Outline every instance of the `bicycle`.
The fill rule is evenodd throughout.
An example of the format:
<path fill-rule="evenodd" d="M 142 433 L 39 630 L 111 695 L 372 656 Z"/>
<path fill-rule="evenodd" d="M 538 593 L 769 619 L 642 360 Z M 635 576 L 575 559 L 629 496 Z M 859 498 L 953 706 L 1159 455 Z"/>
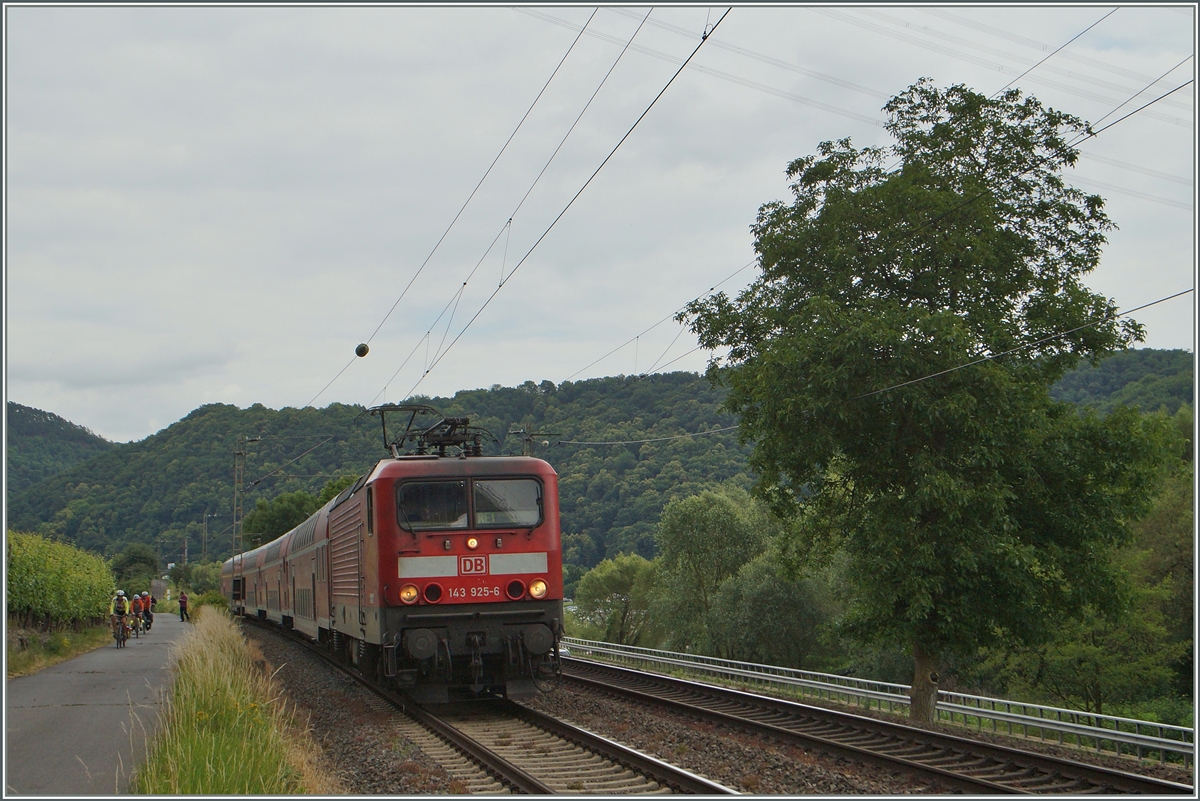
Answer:
<path fill-rule="evenodd" d="M 135 638 L 140 638 L 140 634 L 143 629 L 143 621 L 140 615 L 134 614 L 131 619 L 132 620 L 131 627 Z"/>
<path fill-rule="evenodd" d="M 126 647 L 126 642 L 128 638 L 128 631 L 123 616 L 114 616 L 113 625 L 113 634 L 117 648 L 122 648 Z"/>

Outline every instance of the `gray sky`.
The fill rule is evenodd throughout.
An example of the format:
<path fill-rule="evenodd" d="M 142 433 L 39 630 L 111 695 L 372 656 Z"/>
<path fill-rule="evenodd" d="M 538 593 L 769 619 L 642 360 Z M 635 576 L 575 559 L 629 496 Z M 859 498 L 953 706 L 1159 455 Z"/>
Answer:
<path fill-rule="evenodd" d="M 593 8 L 7 7 L 6 12 L 6 395 L 9 400 L 55 412 L 117 442 L 144 438 L 209 402 L 299 407 L 311 401 L 376 330 L 567 51 Z M 586 190 L 423 381 L 420 376 L 523 257 L 668 80 L 724 8 L 657 8 L 638 31 L 648 8 L 602 8 L 450 234 L 371 342 L 371 347 L 315 403 L 399 401 L 410 392 L 446 395 L 460 389 L 640 372 L 689 352 L 696 340 L 670 320 L 600 362 L 587 366 L 753 260 L 750 225 L 763 202 L 789 198 L 784 166 L 830 138 L 886 146 L 882 104 L 922 76 L 992 94 L 1105 15 L 1113 6 L 735 8 Z M 1194 286 L 1194 83 L 1088 142 L 1070 182 L 1106 197 L 1116 230 L 1090 285 L 1127 309 Z M 1016 83 L 1049 105 L 1095 121 L 1195 51 L 1192 7 L 1123 7 Z M 1150 348 L 1192 348 L 1195 304 L 1191 295 L 1140 312 Z M 526 201 L 513 211 L 636 29 L 637 35 Z M 1193 58 L 1109 120 L 1194 77 Z M 666 368 L 702 370 L 707 356 L 697 351 Z M 755 274 L 747 268 L 722 287 L 735 292 Z"/>

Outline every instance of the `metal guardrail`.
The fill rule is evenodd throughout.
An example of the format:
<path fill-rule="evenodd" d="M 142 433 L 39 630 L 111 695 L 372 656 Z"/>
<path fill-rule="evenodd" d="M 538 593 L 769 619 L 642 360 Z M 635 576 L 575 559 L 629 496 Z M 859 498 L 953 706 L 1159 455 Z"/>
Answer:
<path fill-rule="evenodd" d="M 1146 759 L 1152 758 L 1192 765 L 1194 757 L 1194 730 L 1184 727 L 940 690 L 936 709 L 939 721 L 1048 742 Z M 684 673 L 709 677 L 746 686 L 767 688 L 790 695 L 890 712 L 908 707 L 910 686 L 796 669 L 564 637 L 562 641 L 570 650 L 570 656 L 618 663 L 662 673 Z"/>

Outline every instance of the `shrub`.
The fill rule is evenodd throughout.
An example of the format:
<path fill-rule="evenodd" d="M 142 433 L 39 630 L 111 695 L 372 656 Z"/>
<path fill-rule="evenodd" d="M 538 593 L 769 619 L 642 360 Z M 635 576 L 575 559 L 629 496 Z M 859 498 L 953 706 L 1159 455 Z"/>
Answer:
<path fill-rule="evenodd" d="M 212 606 L 224 610 L 228 610 L 229 606 L 229 600 L 218 590 L 210 590 L 199 595 L 190 603 L 195 609 L 203 605 Z"/>

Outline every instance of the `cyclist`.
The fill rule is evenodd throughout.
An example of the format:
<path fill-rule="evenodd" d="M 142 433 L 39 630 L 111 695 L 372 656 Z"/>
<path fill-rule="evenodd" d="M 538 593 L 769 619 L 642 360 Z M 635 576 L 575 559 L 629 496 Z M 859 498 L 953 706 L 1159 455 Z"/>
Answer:
<path fill-rule="evenodd" d="M 147 626 L 151 625 L 153 620 L 152 610 L 155 600 L 148 591 L 141 592 L 142 606 L 142 614 Z"/>
<path fill-rule="evenodd" d="M 131 618 L 131 626 L 137 628 L 142 619 L 142 603 L 140 595 L 134 591 L 130 601 L 129 611 Z"/>
<path fill-rule="evenodd" d="M 112 626 L 115 631 L 119 621 L 123 626 L 125 623 L 125 616 L 129 610 L 129 602 L 125 595 L 124 590 L 118 590 L 110 605 L 110 614 L 112 622 Z"/>

